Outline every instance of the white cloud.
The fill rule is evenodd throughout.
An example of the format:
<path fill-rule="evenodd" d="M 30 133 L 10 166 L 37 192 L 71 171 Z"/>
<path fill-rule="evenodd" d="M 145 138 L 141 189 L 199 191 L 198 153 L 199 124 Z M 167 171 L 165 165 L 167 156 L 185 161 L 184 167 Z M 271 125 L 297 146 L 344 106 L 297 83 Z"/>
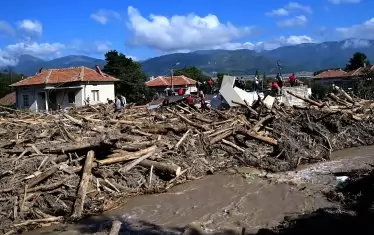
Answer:
<path fill-rule="evenodd" d="M 60 43 L 38 43 L 34 42 L 30 43 L 20 42 L 19 43 L 8 45 L 4 49 L 0 50 L 0 67 L 12 65 L 16 64 L 18 62 L 17 58 L 22 55 L 26 54 L 34 56 L 40 58 L 49 59 L 54 58 L 60 56 L 61 50 L 65 48 L 65 45 Z"/>
<path fill-rule="evenodd" d="M 292 10 L 300 10 L 308 13 L 312 13 L 312 11 L 311 7 L 306 5 L 302 5 L 296 2 L 290 2 L 286 7 L 287 9 Z"/>
<path fill-rule="evenodd" d="M 121 20 L 121 18 L 120 14 L 112 10 L 100 9 L 95 13 L 93 13 L 90 15 L 91 19 L 92 19 L 103 25 L 108 23 L 108 22 L 112 17 L 112 19 Z"/>
<path fill-rule="evenodd" d="M 19 22 L 18 23 L 18 28 L 25 37 L 30 38 L 40 37 L 43 31 L 43 29 L 42 25 L 39 21 L 35 20 L 26 19 Z"/>
<path fill-rule="evenodd" d="M 307 23 L 307 19 L 306 16 L 302 15 L 300 15 L 293 18 L 288 19 L 276 22 L 279 27 L 289 27 L 302 26 L 306 24 Z"/>
<path fill-rule="evenodd" d="M 352 38 L 356 37 L 368 39 L 374 39 L 374 18 L 372 18 L 366 21 L 361 24 L 354 25 L 350 27 L 344 27 L 336 28 L 336 31 L 340 34 L 345 38 Z"/>
<path fill-rule="evenodd" d="M 271 12 L 266 12 L 265 15 L 270 16 L 286 16 L 290 14 L 291 13 L 287 10 L 283 8 L 279 8 L 279 9 L 272 10 Z"/>
<path fill-rule="evenodd" d="M 258 42 L 233 43 L 229 43 L 214 47 L 211 49 L 223 49 L 230 50 L 245 49 L 261 51 L 262 50 L 272 50 L 280 47 L 285 46 L 297 45 L 305 43 L 315 43 L 316 41 L 310 37 L 305 35 L 300 35 L 302 36 L 290 36 L 288 37 L 282 36 L 278 38 L 272 39 L 268 41 Z"/>
<path fill-rule="evenodd" d="M 346 4 L 344 3 L 349 4 L 356 4 L 361 2 L 363 0 L 329 0 L 330 3 L 335 4 Z"/>
<path fill-rule="evenodd" d="M 95 48 L 97 52 L 104 54 L 112 49 L 112 45 L 111 42 L 107 41 L 108 42 L 96 42 L 95 45 L 96 48 Z"/>
<path fill-rule="evenodd" d="M 13 28 L 8 22 L 0 20 L 0 36 L 4 35 L 7 36 L 14 36 L 15 34 L 15 30 Z"/>
<path fill-rule="evenodd" d="M 312 10 L 310 6 L 300 4 L 296 2 L 289 2 L 285 7 L 273 10 L 269 12 L 266 12 L 265 15 L 270 16 L 286 16 L 290 14 L 294 11 L 301 11 L 312 14 Z"/>
<path fill-rule="evenodd" d="M 342 49 L 353 48 L 361 48 L 368 47 L 372 44 L 371 43 L 369 40 L 361 39 L 348 39 L 350 40 L 345 40 L 343 46 L 342 44 Z"/>
<path fill-rule="evenodd" d="M 217 17 L 212 14 L 202 17 L 192 14 L 184 16 L 176 15 L 169 18 L 164 16 L 156 15 L 150 15 L 148 19 L 142 16 L 137 9 L 130 6 L 128 9 L 129 23 L 128 25 L 133 34 L 132 44 L 141 46 L 145 46 L 159 50 L 164 51 L 193 50 L 221 45 L 227 43 L 229 43 L 236 39 L 240 39 L 253 33 L 253 27 L 237 27 L 229 23 L 221 23 Z"/>

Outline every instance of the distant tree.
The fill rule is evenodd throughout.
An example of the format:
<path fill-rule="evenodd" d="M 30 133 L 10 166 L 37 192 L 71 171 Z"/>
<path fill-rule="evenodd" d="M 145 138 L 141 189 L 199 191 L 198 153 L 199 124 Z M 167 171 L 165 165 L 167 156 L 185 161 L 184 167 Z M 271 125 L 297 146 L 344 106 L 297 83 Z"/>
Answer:
<path fill-rule="evenodd" d="M 224 75 L 227 75 L 224 73 L 217 73 L 217 80 L 215 86 L 216 84 L 216 86 L 218 90 L 221 86 Z"/>
<path fill-rule="evenodd" d="M 23 75 L 21 74 L 14 73 L 9 70 L 6 71 L 8 72 L 0 72 L 0 98 L 12 92 L 12 88 L 8 85 L 10 85 L 21 80 L 23 77 Z"/>
<path fill-rule="evenodd" d="M 186 67 L 182 69 L 176 70 L 174 73 L 175 76 L 182 75 L 183 75 L 199 82 L 203 83 L 209 80 L 210 77 L 206 75 L 204 75 L 203 71 L 194 66 L 190 66 L 192 67 Z"/>
<path fill-rule="evenodd" d="M 354 70 L 364 66 L 370 64 L 367 58 L 366 54 L 359 52 L 355 52 L 351 58 L 350 58 L 349 62 L 346 66 L 345 70 L 348 71 Z"/>
<path fill-rule="evenodd" d="M 113 50 L 105 53 L 105 58 L 106 64 L 103 69 L 103 72 L 108 74 L 119 79 L 121 81 L 116 84 L 116 94 L 123 94 L 126 98 L 128 102 L 133 102 L 139 104 L 144 104 L 152 98 L 153 94 L 148 88 L 145 84 L 147 78 L 146 74 L 142 72 L 140 64 L 127 57 L 123 54 L 116 51 L 117 50 Z"/>

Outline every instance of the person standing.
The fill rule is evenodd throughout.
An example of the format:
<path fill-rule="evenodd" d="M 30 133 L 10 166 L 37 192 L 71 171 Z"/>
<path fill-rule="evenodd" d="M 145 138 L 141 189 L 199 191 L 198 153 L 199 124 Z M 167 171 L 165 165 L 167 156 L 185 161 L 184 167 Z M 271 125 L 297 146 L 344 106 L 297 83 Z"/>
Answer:
<path fill-rule="evenodd" d="M 259 82 L 258 77 L 256 74 L 254 81 L 254 91 L 258 92 L 259 90 Z"/>
<path fill-rule="evenodd" d="M 293 73 L 289 76 L 290 86 L 293 87 L 296 85 L 296 78 L 295 73 Z"/>
<path fill-rule="evenodd" d="M 275 93 L 278 97 L 280 94 L 280 87 L 277 82 L 278 81 L 273 81 L 272 84 L 272 89 Z"/>
<path fill-rule="evenodd" d="M 119 96 L 117 96 L 115 100 L 115 112 L 117 113 L 121 112 L 123 106 L 121 101 L 121 97 Z"/>
<path fill-rule="evenodd" d="M 187 103 L 190 108 L 195 109 L 194 104 L 194 99 L 192 95 L 190 93 L 189 95 L 186 99 Z"/>
<path fill-rule="evenodd" d="M 205 97 L 205 96 L 202 90 L 200 90 L 199 97 L 200 97 L 200 101 L 202 110 L 206 110 Z"/>
<path fill-rule="evenodd" d="M 178 90 L 178 95 L 181 96 L 184 94 L 184 90 L 181 86 Z"/>
<path fill-rule="evenodd" d="M 278 87 L 279 85 L 280 89 L 283 87 L 283 78 L 281 74 L 279 73 L 277 73 L 276 80 L 277 78 Z"/>
<path fill-rule="evenodd" d="M 209 86 L 210 90 L 210 94 L 213 94 L 213 86 L 214 82 L 211 77 L 208 81 Z"/>
<path fill-rule="evenodd" d="M 122 107 L 125 107 L 127 103 L 126 99 L 122 94 L 120 97 L 120 100 Z"/>

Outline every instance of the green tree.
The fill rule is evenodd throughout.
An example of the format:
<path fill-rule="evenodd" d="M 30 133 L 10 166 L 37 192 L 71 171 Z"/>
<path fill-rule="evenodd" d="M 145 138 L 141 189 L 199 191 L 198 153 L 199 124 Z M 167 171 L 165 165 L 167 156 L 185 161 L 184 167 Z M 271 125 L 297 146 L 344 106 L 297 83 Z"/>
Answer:
<path fill-rule="evenodd" d="M 10 85 L 21 80 L 23 77 L 23 75 L 21 74 L 14 73 L 9 70 L 4 71 L 6 72 L 0 72 L 0 98 L 12 92 L 12 88 L 8 85 Z"/>
<path fill-rule="evenodd" d="M 192 67 L 186 67 L 182 69 L 176 70 L 174 73 L 175 76 L 182 75 L 183 75 L 197 81 L 202 83 L 208 81 L 210 77 L 205 75 L 204 75 L 203 71 L 194 66 L 190 66 Z"/>
<path fill-rule="evenodd" d="M 366 55 L 365 54 L 360 52 L 357 52 L 353 54 L 352 58 L 350 58 L 349 62 L 346 66 L 345 70 L 348 71 L 354 70 L 365 66 L 370 64 L 368 60 Z"/>
<path fill-rule="evenodd" d="M 113 50 L 106 53 L 105 56 L 106 65 L 104 66 L 103 71 L 108 74 L 121 80 L 116 84 L 116 94 L 123 94 L 126 98 L 128 102 L 133 102 L 139 104 L 144 104 L 152 98 L 153 94 L 149 88 L 145 84 L 147 78 L 146 74 L 142 72 L 140 64 L 127 57 L 123 54 L 116 51 L 117 50 Z"/>
<path fill-rule="evenodd" d="M 224 73 L 217 73 L 217 79 L 215 85 L 218 90 L 221 86 L 224 75 L 227 75 Z"/>

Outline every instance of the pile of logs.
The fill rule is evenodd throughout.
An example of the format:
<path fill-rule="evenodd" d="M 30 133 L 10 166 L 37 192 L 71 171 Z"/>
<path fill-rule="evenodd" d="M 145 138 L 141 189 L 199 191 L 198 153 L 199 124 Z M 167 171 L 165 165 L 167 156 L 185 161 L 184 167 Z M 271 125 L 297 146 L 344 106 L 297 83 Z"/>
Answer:
<path fill-rule="evenodd" d="M 78 219 L 85 215 L 96 214 L 119 205 L 124 198 L 140 194 L 164 192 L 174 185 L 225 169 L 238 166 L 253 166 L 270 171 L 282 171 L 296 169 L 299 165 L 329 159 L 331 151 L 353 146 L 374 144 L 374 129 L 372 114 L 373 102 L 352 98 L 339 89 L 338 95 L 331 94 L 329 100 L 319 101 L 302 98 L 311 105 L 307 107 L 285 107 L 276 102 L 270 110 L 260 100 L 251 106 L 243 102 L 240 107 L 227 110 L 215 110 L 203 111 L 192 109 L 186 105 L 175 105 L 155 111 L 144 109 L 127 109 L 118 114 L 114 114 L 111 106 L 103 105 L 82 107 L 52 114 L 32 113 L 6 109 L 0 118 L 0 215 L 2 232 L 10 234 L 23 230 Z"/>

